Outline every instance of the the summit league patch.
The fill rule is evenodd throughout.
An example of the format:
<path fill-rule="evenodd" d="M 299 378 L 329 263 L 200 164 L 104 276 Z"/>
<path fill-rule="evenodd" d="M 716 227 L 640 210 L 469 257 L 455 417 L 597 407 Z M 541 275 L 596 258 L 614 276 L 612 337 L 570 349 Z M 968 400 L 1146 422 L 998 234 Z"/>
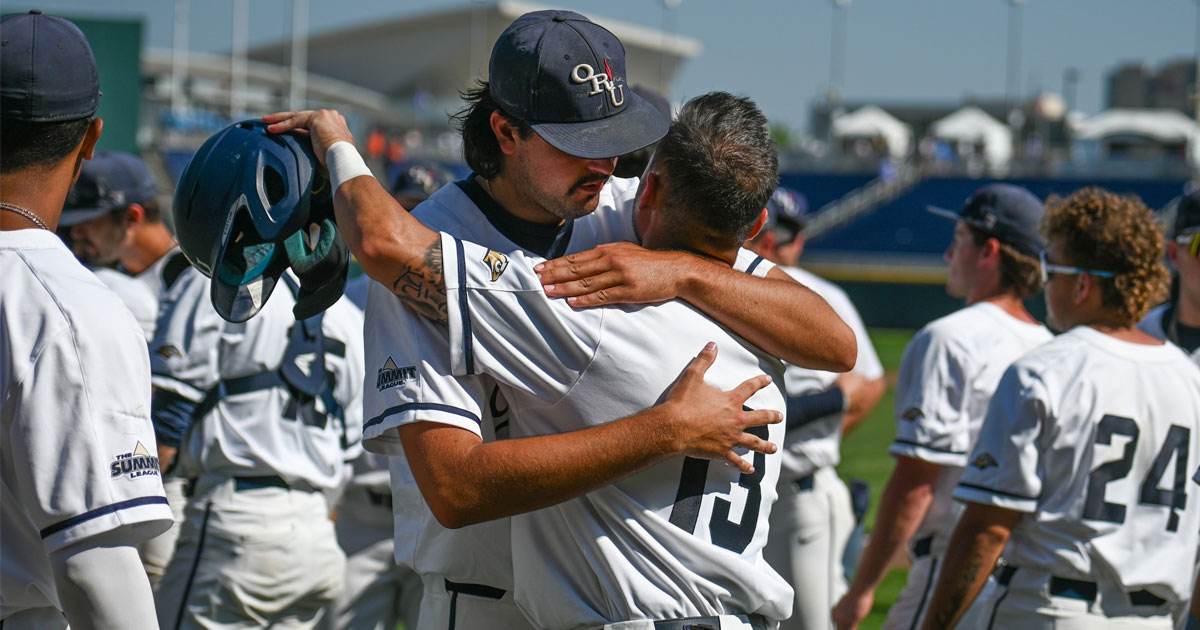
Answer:
<path fill-rule="evenodd" d="M 151 453 L 139 440 L 132 452 L 117 455 L 110 465 L 111 478 L 115 479 L 124 475 L 131 479 L 138 477 L 152 475 L 159 476 L 159 458 Z"/>
<path fill-rule="evenodd" d="M 381 392 L 387 389 L 401 386 L 410 381 L 416 379 L 416 371 L 415 366 L 399 367 L 390 356 L 389 356 L 384 365 L 378 370 L 377 379 L 377 390 Z"/>
<path fill-rule="evenodd" d="M 490 248 L 482 260 L 489 268 L 491 272 L 491 281 L 494 282 L 504 273 L 509 263 L 507 256 Z"/>
<path fill-rule="evenodd" d="M 992 467 L 998 467 L 998 463 L 989 453 L 982 453 L 971 462 L 971 466 L 975 467 L 982 470 Z"/>

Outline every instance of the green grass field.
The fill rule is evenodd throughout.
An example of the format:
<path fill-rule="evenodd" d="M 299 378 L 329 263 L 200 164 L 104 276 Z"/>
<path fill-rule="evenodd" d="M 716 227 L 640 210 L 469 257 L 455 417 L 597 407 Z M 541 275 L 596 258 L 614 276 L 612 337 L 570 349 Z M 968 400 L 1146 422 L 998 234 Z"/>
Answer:
<path fill-rule="evenodd" d="M 904 348 L 915 332 L 910 330 L 872 329 L 869 333 L 885 369 L 888 381 L 888 389 L 869 417 L 842 441 L 842 464 L 837 468 L 844 479 L 860 478 L 870 483 L 872 501 L 867 520 L 868 533 L 874 525 L 875 514 L 881 492 L 894 466 L 894 460 L 886 452 L 895 434 L 893 408 L 895 379 Z M 905 582 L 905 571 L 897 569 L 891 572 L 877 590 L 873 611 L 860 627 L 864 630 L 875 630 L 881 627 L 887 611 L 894 602 Z"/>

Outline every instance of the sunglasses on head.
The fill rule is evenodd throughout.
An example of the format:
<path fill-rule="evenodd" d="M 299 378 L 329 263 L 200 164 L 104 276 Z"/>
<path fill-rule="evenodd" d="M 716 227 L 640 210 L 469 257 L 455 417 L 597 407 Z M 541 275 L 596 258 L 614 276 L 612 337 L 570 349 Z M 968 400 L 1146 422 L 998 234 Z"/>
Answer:
<path fill-rule="evenodd" d="M 1194 257 L 1200 257 L 1200 229 L 1196 230 L 1190 230 L 1176 236 L 1174 241 L 1179 245 L 1185 247 L 1190 255 Z"/>
<path fill-rule="evenodd" d="M 1112 271 L 1092 270 L 1066 265 L 1061 265 L 1047 262 L 1046 250 L 1042 250 L 1039 254 L 1040 271 L 1042 284 L 1046 284 L 1051 274 L 1078 275 L 1091 275 L 1099 277 L 1110 278 L 1115 277 Z"/>

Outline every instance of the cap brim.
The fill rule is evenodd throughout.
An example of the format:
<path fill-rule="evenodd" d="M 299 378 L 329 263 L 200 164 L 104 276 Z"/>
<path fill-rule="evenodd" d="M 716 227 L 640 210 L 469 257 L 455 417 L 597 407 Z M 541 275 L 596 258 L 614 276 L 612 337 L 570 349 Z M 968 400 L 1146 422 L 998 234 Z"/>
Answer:
<path fill-rule="evenodd" d="M 63 227 L 69 227 L 89 221 L 102 215 L 114 209 L 115 208 L 85 208 L 81 209 L 64 209 L 58 222 L 58 226 Z"/>
<path fill-rule="evenodd" d="M 604 159 L 618 157 L 645 147 L 659 141 L 668 131 L 670 120 L 646 100 L 630 90 L 628 106 L 618 114 L 594 121 L 567 123 L 530 123 L 533 130 L 550 145 L 571 156 L 586 159 Z"/>
<path fill-rule="evenodd" d="M 926 209 L 930 213 L 940 217 L 955 221 L 964 221 L 963 217 L 958 213 L 950 210 L 932 206 L 927 206 Z"/>
<path fill-rule="evenodd" d="M 277 284 L 277 278 L 266 273 L 246 283 L 236 286 L 227 283 L 214 276 L 211 281 L 210 299 L 216 311 L 227 321 L 235 323 L 245 322 L 258 313 L 269 297 Z"/>

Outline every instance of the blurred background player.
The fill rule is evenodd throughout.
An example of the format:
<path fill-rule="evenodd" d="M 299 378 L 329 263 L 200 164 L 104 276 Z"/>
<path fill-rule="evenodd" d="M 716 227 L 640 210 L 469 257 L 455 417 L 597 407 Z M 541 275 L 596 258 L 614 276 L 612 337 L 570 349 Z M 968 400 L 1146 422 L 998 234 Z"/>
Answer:
<path fill-rule="evenodd" d="M 0 411 L 0 462 L 0 625 L 8 628 L 77 629 L 157 628 L 150 586 L 134 545 L 167 529 L 172 518 L 162 491 L 149 414 L 149 367 L 141 330 L 121 301 L 80 264 L 54 234 L 67 193 L 102 133 L 102 121 L 94 117 L 99 101 L 97 70 L 88 41 L 73 23 L 34 11 L 0 17 L 0 208 Z"/>
<path fill-rule="evenodd" d="M 395 554 L 395 541 L 401 541 L 410 547 L 416 543 L 422 520 L 422 500 L 414 484 L 392 484 L 387 455 L 364 451 L 351 464 L 351 477 L 341 498 L 335 523 L 339 544 L 347 557 L 344 588 L 323 620 L 322 627 L 328 630 L 359 629 L 392 630 L 401 619 L 407 628 L 416 630 L 422 590 L 421 578 L 409 566 L 398 564 L 396 558 L 411 558 L 411 550 Z M 433 163 L 410 163 L 400 170 L 391 187 L 392 196 L 406 209 L 411 210 L 443 186 L 452 182 L 453 176 L 443 168 Z M 347 283 L 346 296 L 364 311 L 369 278 L 364 272 Z"/>
<path fill-rule="evenodd" d="M 167 467 L 178 456 L 178 472 L 190 479 L 185 517 L 176 549 L 155 597 L 162 628 L 310 628 L 341 589 L 345 571 L 325 496 L 344 483 L 348 461 L 360 447 L 363 370 L 362 315 L 342 294 L 348 257 L 330 220 L 316 218 L 330 203 L 313 192 L 320 187 L 309 150 L 292 135 L 268 139 L 258 123 L 238 123 L 211 137 L 192 159 L 179 184 L 173 211 L 182 249 L 194 266 L 183 273 L 164 298 L 151 356 L 155 389 L 153 413 Z M 295 225 L 291 240 L 281 243 L 263 237 Z M 255 166 L 242 170 L 234 156 Z M 321 312 L 330 297 L 338 300 Z"/>
<path fill-rule="evenodd" d="M 796 593 L 792 616 L 780 624 L 783 629 L 829 628 L 831 624 L 830 611 L 847 587 L 842 555 L 857 521 L 849 490 L 834 469 L 840 460 L 840 437 L 857 426 L 875 406 L 886 389 L 883 370 L 861 318 L 848 296 L 837 286 L 795 265 L 804 247 L 807 204 L 800 192 L 780 187 L 767 204 L 768 220 L 761 231 L 746 246 L 779 267 L 823 298 L 855 333 L 859 353 L 853 371 L 843 374 L 787 366 L 784 383 L 788 399 L 788 417 L 778 501 L 771 513 L 770 538 L 764 552 L 767 561 L 791 583 Z"/>
<path fill-rule="evenodd" d="M 994 183 L 980 189 L 956 212 L 932 208 L 928 210 L 955 221 L 954 236 L 945 256 L 948 263 L 947 294 L 966 299 L 966 307 L 924 326 L 907 346 L 901 364 L 895 402 L 897 433 L 890 450 L 897 463 L 881 497 L 874 527 L 848 592 L 836 606 L 833 616 L 839 630 L 855 628 L 871 610 L 875 591 L 899 550 L 908 544 L 912 563 L 905 586 L 887 616 L 884 627 L 907 630 L 919 624 L 951 532 L 962 509 L 950 496 L 963 472 L 997 382 L 1011 361 L 1051 338 L 1050 333 L 1028 313 L 1022 301 L 1040 289 L 1037 256 L 1045 242 L 1036 230 L 1044 212 L 1042 202 L 1022 187 Z M 976 617 L 964 619 L 963 629 L 976 627 Z M 981 614 L 977 606 L 969 614 Z"/>
<path fill-rule="evenodd" d="M 1193 191 L 1180 199 L 1167 230 L 1166 254 L 1177 275 L 1176 292 L 1167 302 L 1152 309 L 1138 326 L 1141 330 L 1159 339 L 1169 340 L 1189 354 L 1196 363 L 1200 365 L 1200 191 Z"/>
<path fill-rule="evenodd" d="M 154 180 L 145 162 L 130 153 L 97 152 L 93 159 L 83 163 L 80 175 L 67 198 L 59 229 L 77 257 L 122 298 L 142 327 L 148 343 L 153 339 L 160 302 L 166 290 L 188 265 L 162 219 Z M 185 503 L 183 478 L 165 471 L 163 477 L 164 489 L 176 521 L 169 531 L 139 545 L 139 551 L 153 587 L 157 587 L 174 550 Z"/>
<path fill-rule="evenodd" d="M 1064 333 L 1019 358 L 1004 374 L 988 408 L 986 419 L 954 497 L 968 503 L 953 534 L 924 625 L 929 630 L 950 627 L 976 596 L 1002 551 L 1006 562 L 996 574 L 997 589 L 985 604 L 995 627 L 1029 629 L 1172 628 L 1171 610 L 1189 599 L 1196 551 L 1200 541 L 1200 506 L 1191 476 L 1200 457 L 1200 372 L 1179 348 L 1149 336 L 1135 327 L 1152 305 L 1167 294 L 1168 274 L 1163 262 L 1163 234 L 1151 211 L 1137 198 L 1086 187 L 1065 199 L 1049 201 L 1043 228 L 1049 245 L 1040 255 L 1049 326 Z"/>

